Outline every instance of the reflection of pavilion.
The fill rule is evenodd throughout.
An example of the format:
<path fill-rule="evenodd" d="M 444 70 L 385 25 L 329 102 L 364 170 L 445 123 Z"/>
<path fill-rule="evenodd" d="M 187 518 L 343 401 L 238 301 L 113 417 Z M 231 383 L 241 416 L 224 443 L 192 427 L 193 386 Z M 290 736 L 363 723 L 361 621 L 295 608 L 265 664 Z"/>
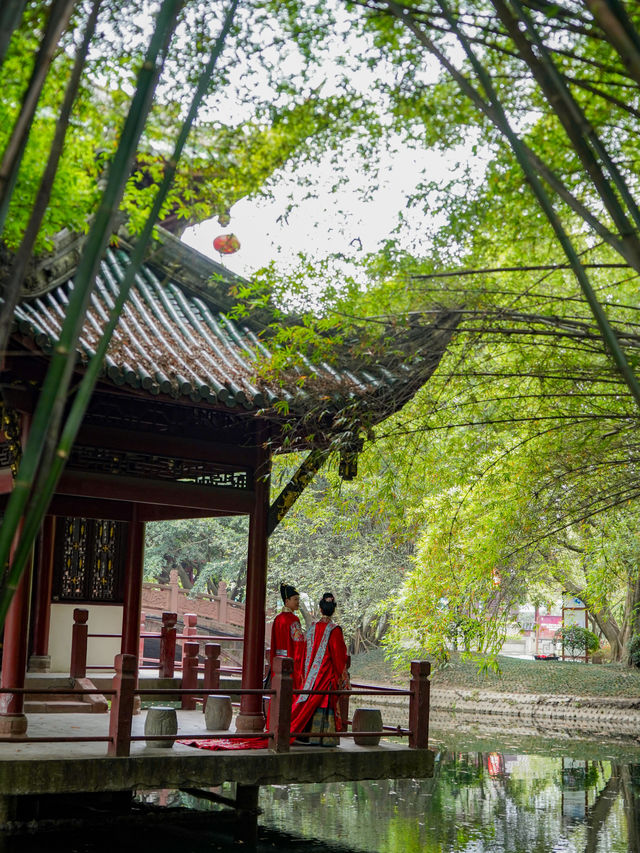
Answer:
<path fill-rule="evenodd" d="M 241 514 L 249 516 L 243 688 L 261 688 L 265 615 L 265 587 L 268 538 L 332 450 L 339 453 L 341 474 L 346 480 L 355 476 L 358 452 L 369 429 L 406 403 L 434 371 L 451 336 L 454 323 L 448 311 L 433 315 L 429 326 L 418 322 L 389 330 L 382 328 L 375 339 L 349 341 L 335 346 L 332 359 L 303 357 L 278 380 L 261 378 L 257 362 L 269 356 L 277 318 L 270 305 L 253 308 L 238 322 L 228 318 L 235 300 L 228 295 L 230 285 L 240 283 L 219 266 L 161 230 L 161 238 L 141 272 L 124 311 L 67 467 L 58 485 L 36 547 L 32 567 L 20 583 L 5 624 L 2 675 L 3 700 L 0 730 L 8 737 L 24 736 L 29 724 L 21 692 L 28 667 L 36 671 L 58 670 L 67 653 L 74 606 L 89 608 L 92 631 L 122 635 L 115 651 L 138 658 L 145 522 L 159 520 Z M 12 488 L 15 471 L 65 309 L 82 240 L 68 236 L 25 285 L 25 298 L 18 307 L 10 352 L 2 365 L 4 442 L 0 445 L 3 503 Z M 129 261 L 129 246 L 123 239 L 103 260 L 82 338 L 77 375 L 93 351 Z M 295 450 L 309 452 L 296 474 L 274 503 L 270 500 L 269 478 L 272 453 Z M 238 725 L 245 732 L 263 729 L 260 696 L 243 695 Z M 282 327 L 294 322 L 287 316 L 277 321 Z"/>

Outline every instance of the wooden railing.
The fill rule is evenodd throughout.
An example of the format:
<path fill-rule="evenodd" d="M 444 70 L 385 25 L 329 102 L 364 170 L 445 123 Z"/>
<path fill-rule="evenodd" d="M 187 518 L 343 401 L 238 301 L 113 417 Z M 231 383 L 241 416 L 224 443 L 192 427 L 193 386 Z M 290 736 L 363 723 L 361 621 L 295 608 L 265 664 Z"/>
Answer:
<path fill-rule="evenodd" d="M 95 689 L 67 690 L 55 688 L 57 694 L 82 695 L 99 694 L 111 697 L 108 736 L 47 736 L 43 737 L 15 736 L 0 737 L 0 742 L 10 743 L 107 742 L 109 756 L 130 756 L 131 742 L 151 740 L 176 739 L 195 741 L 202 739 L 250 740 L 268 738 L 270 750 L 279 753 L 288 753 L 293 738 L 301 736 L 313 738 L 379 737 L 380 732 L 362 731 L 316 732 L 291 732 L 291 719 L 293 698 L 303 692 L 312 695 L 333 695 L 341 698 L 364 695 L 396 695 L 409 697 L 409 728 L 383 726 L 384 737 L 407 737 L 409 749 L 428 749 L 429 718 L 430 664 L 424 660 L 411 663 L 411 680 L 408 690 L 389 688 L 372 688 L 355 690 L 305 691 L 293 689 L 293 661 L 289 658 L 275 657 L 270 690 L 238 688 L 221 690 L 213 685 L 215 678 L 212 672 L 211 685 L 199 689 L 190 685 L 174 689 L 150 689 L 137 687 L 137 661 L 134 655 L 118 654 L 114 662 L 115 675 L 112 689 L 104 690 Z M 179 732 L 175 735 L 132 735 L 135 696 L 161 696 L 166 699 L 184 703 L 195 697 L 204 698 L 208 695 L 252 695 L 271 696 L 270 731 L 261 733 L 207 732 Z M 45 695 L 52 690 L 29 688 L 0 688 L 0 694 L 18 694 Z"/>
<path fill-rule="evenodd" d="M 160 678 L 173 678 L 177 669 L 191 679 L 191 672 L 205 671 L 210 657 L 213 653 L 209 647 L 216 647 L 217 671 L 227 674 L 239 674 L 242 668 L 220 666 L 221 643 L 243 644 L 243 638 L 202 634 L 197 633 L 196 618 L 195 614 L 185 614 L 185 623 L 184 634 L 177 633 L 177 613 L 165 611 L 162 615 L 162 627 L 160 632 L 142 632 L 140 636 L 141 644 L 139 669 L 157 669 Z M 87 664 L 88 639 L 93 638 L 105 638 L 118 639 L 122 635 L 113 633 L 89 633 L 88 618 L 88 610 L 81 608 L 75 608 L 73 614 L 74 621 L 72 626 L 70 676 L 76 678 L 85 678 L 88 670 L 111 670 L 111 667 Z M 160 653 L 157 659 L 143 657 L 144 638 L 160 639 Z M 205 667 L 200 666 L 198 662 L 200 643 L 204 643 Z M 177 640 L 183 640 L 181 661 L 175 661 Z"/>

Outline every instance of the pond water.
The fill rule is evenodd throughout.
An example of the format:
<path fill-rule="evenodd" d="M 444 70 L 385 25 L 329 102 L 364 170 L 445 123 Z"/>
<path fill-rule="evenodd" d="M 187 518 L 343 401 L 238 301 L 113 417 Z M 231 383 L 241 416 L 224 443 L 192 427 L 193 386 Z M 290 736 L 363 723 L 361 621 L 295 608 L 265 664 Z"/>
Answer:
<path fill-rule="evenodd" d="M 640 746 L 629 742 L 593 742 L 568 736 L 558 739 L 465 731 L 432 731 L 432 748 L 437 749 L 434 777 L 426 780 L 391 780 L 263 788 L 260 795 L 260 851 L 362 853 L 579 853 L 640 853 Z M 200 853 L 237 851 L 243 848 L 207 826 L 151 820 L 141 829 L 115 821 L 90 837 L 70 831 L 0 839 L 0 853 L 29 853 L 64 850 L 70 853 L 107 853 L 139 850 L 141 842 L 155 853 Z M 181 792 L 147 792 L 140 800 L 205 809 L 209 821 L 216 807 L 193 800 Z"/>

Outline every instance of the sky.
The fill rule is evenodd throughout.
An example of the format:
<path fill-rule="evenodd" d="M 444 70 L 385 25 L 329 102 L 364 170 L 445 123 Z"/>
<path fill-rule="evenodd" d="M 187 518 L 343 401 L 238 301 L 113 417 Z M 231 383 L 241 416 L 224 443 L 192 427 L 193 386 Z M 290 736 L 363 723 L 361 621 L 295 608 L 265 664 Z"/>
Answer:
<path fill-rule="evenodd" d="M 273 260 L 283 272 L 294 265 L 300 251 L 317 260 L 335 252 L 374 252 L 395 231 L 400 210 L 404 218 L 401 247 L 418 254 L 421 246 L 427 247 L 424 209 L 407 209 L 406 198 L 421 180 L 431 180 L 449 175 L 458 159 L 457 152 L 442 153 L 408 148 L 398 141 L 380 154 L 379 173 L 375 180 L 377 189 L 369 193 L 371 179 L 357 150 L 357 142 L 343 144 L 341 153 L 346 181 L 335 190 L 336 168 L 329 153 L 318 165 L 305 165 L 305 188 L 298 187 L 294 170 L 286 168 L 271 178 L 269 198 L 243 199 L 231 209 L 231 223 L 223 227 L 214 219 L 187 230 L 181 239 L 224 265 L 233 272 L 247 277 Z M 333 3 L 337 22 L 334 35 L 330 39 L 325 60 L 310 72 L 303 58 L 294 50 L 276 56 L 284 74 L 294 75 L 303 65 L 310 74 L 305 84 L 322 98 L 341 94 L 340 79 L 345 70 L 335 59 L 340 56 L 355 55 L 363 48 L 363 36 L 354 33 L 349 14 Z M 355 90 L 372 97 L 377 77 L 394 74 L 393 67 L 381 60 L 373 69 L 363 65 L 349 69 L 349 84 Z M 231 122 L 251 117 L 242 113 L 236 101 L 221 93 L 214 110 L 217 117 L 228 118 Z M 232 233 L 240 240 L 241 248 L 236 254 L 221 256 L 212 246 L 215 236 Z M 413 69 L 414 76 L 428 83 L 438 78 L 439 65 L 426 55 L 424 65 Z M 262 89 L 259 75 L 251 78 L 252 84 L 268 100 L 268 88 Z M 236 85 L 241 86 L 249 66 L 239 65 Z M 309 185 L 313 187 L 314 197 L 309 199 Z M 287 216 L 292 200 L 295 206 Z"/>
<path fill-rule="evenodd" d="M 273 260 L 281 270 L 295 265 L 299 251 L 316 260 L 334 252 L 374 252 L 392 233 L 397 225 L 399 211 L 403 211 L 406 227 L 403 232 L 407 241 L 420 244 L 421 234 L 426 236 L 425 212 L 421 209 L 406 210 L 406 198 L 425 171 L 432 178 L 447 175 L 451 170 L 451 155 L 447 158 L 435 152 L 410 150 L 399 145 L 396 151 L 387 153 L 377 180 L 378 188 L 366 198 L 362 198 L 367 188 L 367 178 L 355 159 L 347 170 L 347 181 L 335 191 L 333 168 L 326 161 L 306 170 L 306 177 L 311 178 L 315 197 L 307 198 L 310 188 L 297 186 L 294 173 L 286 170 L 274 180 L 270 198 L 243 199 L 231 209 L 231 223 L 223 228 L 214 218 L 187 230 L 182 238 L 185 242 L 224 265 L 232 271 L 246 277 Z M 236 254 L 221 256 L 213 247 L 214 237 L 233 232 L 242 246 Z M 295 207 L 286 215 L 292 200 Z"/>

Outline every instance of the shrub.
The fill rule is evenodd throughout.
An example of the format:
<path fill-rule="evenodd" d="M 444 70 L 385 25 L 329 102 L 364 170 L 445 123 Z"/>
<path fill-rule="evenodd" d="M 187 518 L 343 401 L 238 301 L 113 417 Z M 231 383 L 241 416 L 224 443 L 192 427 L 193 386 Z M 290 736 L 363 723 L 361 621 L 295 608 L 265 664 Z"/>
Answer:
<path fill-rule="evenodd" d="M 562 627 L 555 633 L 554 637 L 556 641 L 562 642 L 565 652 L 572 656 L 579 654 L 592 653 L 598 650 L 600 646 L 598 637 L 591 631 L 576 625 Z"/>

